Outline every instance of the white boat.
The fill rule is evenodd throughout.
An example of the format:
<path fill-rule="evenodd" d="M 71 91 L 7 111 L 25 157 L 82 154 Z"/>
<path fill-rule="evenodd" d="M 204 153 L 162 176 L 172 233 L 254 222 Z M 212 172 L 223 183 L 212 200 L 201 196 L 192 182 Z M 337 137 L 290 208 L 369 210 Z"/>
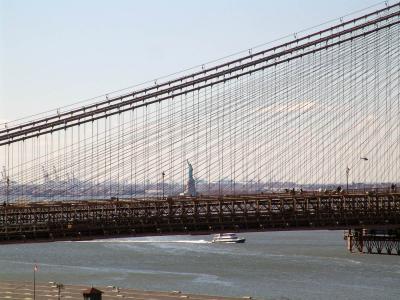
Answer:
<path fill-rule="evenodd" d="M 234 233 L 224 233 L 220 234 L 215 234 L 212 240 L 213 243 L 243 243 L 245 242 L 245 238 L 241 238 L 239 237 Z"/>

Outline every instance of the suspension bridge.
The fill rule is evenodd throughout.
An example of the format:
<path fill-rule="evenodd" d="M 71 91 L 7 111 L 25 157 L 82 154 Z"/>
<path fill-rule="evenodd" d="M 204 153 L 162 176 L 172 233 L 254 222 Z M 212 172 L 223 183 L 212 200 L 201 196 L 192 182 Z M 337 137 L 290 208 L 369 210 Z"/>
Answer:
<path fill-rule="evenodd" d="M 216 230 L 272 230 L 282 228 L 339 228 L 385 226 L 398 226 L 400 222 L 400 194 L 398 189 L 400 166 L 400 2 L 354 18 L 305 34 L 297 34 L 290 40 L 220 62 L 207 64 L 196 70 L 78 104 L 0 125 L 0 164 L 2 171 L 0 186 L 0 207 L 1 240 L 52 239 L 113 234 L 138 234 L 204 232 Z"/>

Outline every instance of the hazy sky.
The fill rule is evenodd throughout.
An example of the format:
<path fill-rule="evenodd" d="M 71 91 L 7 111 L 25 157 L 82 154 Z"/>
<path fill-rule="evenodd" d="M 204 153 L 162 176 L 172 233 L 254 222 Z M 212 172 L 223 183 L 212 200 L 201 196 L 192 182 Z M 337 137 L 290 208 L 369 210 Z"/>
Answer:
<path fill-rule="evenodd" d="M 99 0 L 81 1 L 52 1 L 38 0 L 34 1 L 0 0 L 0 122 L 8 121 L 70 104 L 115 90 L 123 88 L 200 64 L 267 42 L 381 2 L 377 0 L 324 0 L 234 1 L 222 0 L 180 1 L 176 0 L 162 1 L 103 1 Z"/>

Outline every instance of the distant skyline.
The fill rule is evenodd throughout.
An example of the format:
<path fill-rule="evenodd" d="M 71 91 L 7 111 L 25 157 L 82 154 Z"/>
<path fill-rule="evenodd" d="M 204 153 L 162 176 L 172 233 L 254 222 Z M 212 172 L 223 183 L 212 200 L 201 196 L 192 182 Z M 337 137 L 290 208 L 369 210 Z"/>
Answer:
<path fill-rule="evenodd" d="M 0 0 L 0 123 L 49 110 L 147 81 L 253 47 L 376 4 L 383 8 L 383 1 L 356 0 L 316 1 L 307 0 L 257 1 L 130 1 L 16 1 Z"/>

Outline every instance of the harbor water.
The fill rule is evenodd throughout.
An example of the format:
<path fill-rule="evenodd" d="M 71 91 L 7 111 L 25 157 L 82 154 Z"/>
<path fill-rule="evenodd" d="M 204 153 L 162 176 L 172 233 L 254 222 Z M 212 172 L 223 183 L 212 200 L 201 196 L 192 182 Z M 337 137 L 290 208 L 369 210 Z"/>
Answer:
<path fill-rule="evenodd" d="M 138 237 L 72 242 L 37 243 L 0 245 L 0 280 L 29 281 L 33 279 L 33 267 L 36 261 L 38 268 L 36 275 L 36 281 L 46 282 L 54 281 L 66 284 L 81 284 L 99 286 L 114 286 L 141 289 L 170 291 L 174 290 L 202 294 L 234 296 L 251 296 L 261 299 L 400 299 L 400 256 L 394 255 L 350 254 L 346 249 L 342 231 L 289 231 L 277 232 L 238 233 L 247 239 L 245 244 L 211 244 L 212 235 Z"/>

